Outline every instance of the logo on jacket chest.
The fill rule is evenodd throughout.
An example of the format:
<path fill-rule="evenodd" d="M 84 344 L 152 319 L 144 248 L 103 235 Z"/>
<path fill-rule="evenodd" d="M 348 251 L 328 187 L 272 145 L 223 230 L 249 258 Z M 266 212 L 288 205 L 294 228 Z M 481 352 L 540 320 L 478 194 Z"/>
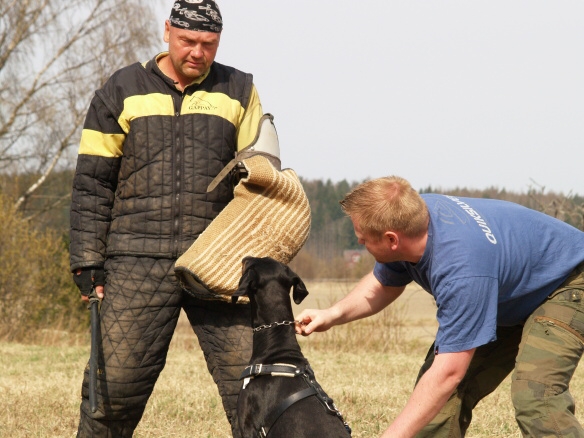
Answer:
<path fill-rule="evenodd" d="M 219 108 L 208 101 L 195 96 L 192 96 L 189 103 L 187 107 L 189 111 L 200 112 L 214 112 Z"/>

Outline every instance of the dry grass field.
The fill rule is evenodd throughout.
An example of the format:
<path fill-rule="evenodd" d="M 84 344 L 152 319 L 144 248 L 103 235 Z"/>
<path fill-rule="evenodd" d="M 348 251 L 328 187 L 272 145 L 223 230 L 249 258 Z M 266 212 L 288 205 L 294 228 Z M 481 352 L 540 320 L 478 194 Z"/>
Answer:
<path fill-rule="evenodd" d="M 304 353 L 312 364 L 319 382 L 334 400 L 353 429 L 353 438 L 377 437 L 400 411 L 409 396 L 421 362 L 436 330 L 434 318 L 435 309 L 431 297 L 421 290 L 409 288 L 393 307 L 372 318 L 299 339 Z M 0 437 L 13 438 L 75 437 L 79 398 L 81 374 L 88 357 L 88 337 L 77 346 L 72 346 L 62 334 L 53 334 L 43 346 L 0 343 Z M 160 378 L 135 436 L 139 438 L 170 437 L 222 438 L 230 436 L 229 431 L 215 387 L 207 372 L 202 355 L 185 319 L 181 319 L 171 346 L 167 365 Z M 497 391 L 478 405 L 468 437 L 521 437 L 514 422 L 507 380 Z M 327 306 L 350 289 L 350 283 L 306 282 L 311 295 L 299 306 L 294 306 L 297 314 L 302 308 Z M 584 371 L 581 366 L 574 379 L 572 392 L 581 409 L 584 402 Z M 584 421 L 581 411 L 578 418 Z"/>

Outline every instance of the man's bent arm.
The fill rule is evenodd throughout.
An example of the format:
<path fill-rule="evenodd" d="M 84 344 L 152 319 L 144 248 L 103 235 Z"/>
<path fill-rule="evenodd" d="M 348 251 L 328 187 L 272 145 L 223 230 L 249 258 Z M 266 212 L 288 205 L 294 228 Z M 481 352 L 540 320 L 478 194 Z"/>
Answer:
<path fill-rule="evenodd" d="M 436 355 L 433 364 L 421 378 L 415 388 L 408 402 L 403 410 L 391 425 L 384 433 L 381 438 L 400 438 L 413 437 L 438 414 L 465 375 L 475 350 L 475 349 L 453 353 L 441 353 Z"/>

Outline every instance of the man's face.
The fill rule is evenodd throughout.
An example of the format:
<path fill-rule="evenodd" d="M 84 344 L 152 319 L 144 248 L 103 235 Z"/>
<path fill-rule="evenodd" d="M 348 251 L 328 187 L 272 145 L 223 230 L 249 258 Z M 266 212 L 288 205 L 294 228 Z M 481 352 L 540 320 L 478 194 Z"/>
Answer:
<path fill-rule="evenodd" d="M 220 34 L 218 33 L 187 30 L 171 26 L 168 20 L 165 25 L 164 41 L 169 44 L 169 56 L 173 67 L 179 81 L 184 84 L 188 84 L 203 74 L 208 70 L 215 58 L 220 40 Z"/>
<path fill-rule="evenodd" d="M 391 243 L 387 236 L 383 235 L 373 235 L 370 233 L 366 233 L 361 230 L 359 223 L 357 219 L 352 218 L 355 234 L 360 245 L 364 245 L 367 250 L 375 259 L 378 263 L 386 263 L 396 261 L 392 259 Z"/>

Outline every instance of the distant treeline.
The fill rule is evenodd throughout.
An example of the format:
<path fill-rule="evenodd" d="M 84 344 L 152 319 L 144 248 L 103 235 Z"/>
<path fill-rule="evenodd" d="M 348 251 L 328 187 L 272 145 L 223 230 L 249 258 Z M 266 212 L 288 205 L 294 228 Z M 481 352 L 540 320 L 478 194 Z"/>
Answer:
<path fill-rule="evenodd" d="M 350 221 L 342 212 L 339 202 L 347 193 L 362 181 L 349 182 L 345 180 L 334 182 L 330 180 L 311 180 L 300 178 L 310 203 L 312 216 L 311 233 L 306 246 L 320 258 L 329 259 L 338 255 L 341 250 L 359 248 Z M 447 190 L 429 186 L 419 189 L 419 193 L 437 193 L 468 197 L 475 197 L 507 200 L 545 213 L 558 218 L 580 229 L 584 229 L 584 197 L 577 195 L 567 195 L 549 192 L 540 187 L 531 187 L 527 192 L 517 193 L 494 187 L 483 189 L 475 189 L 460 187 Z M 62 233 L 67 233 L 69 224 L 69 206 L 73 171 L 67 170 L 51 174 L 46 182 L 20 209 L 22 216 L 42 229 L 50 228 Z M 5 176 L 0 174 L 0 194 L 16 200 L 23 187 L 27 187 L 38 177 L 34 175 Z"/>
<path fill-rule="evenodd" d="M 41 187 L 29 196 L 21 197 L 24 189 L 38 179 L 37 175 L 0 175 L 0 222 L 4 228 L 0 236 L 0 339 L 39 341 L 34 336 L 49 332 L 34 329 L 50 328 L 68 331 L 87 326 L 88 313 L 82 303 L 69 271 L 68 248 L 69 210 L 73 171 L 52 172 Z M 343 181 L 338 182 L 301 179 L 312 209 L 312 227 L 307 243 L 290 265 L 301 277 L 309 280 L 328 279 L 356 280 L 372 268 L 374 261 L 357 243 L 350 220 L 342 212 L 339 201 L 359 183 Z M 551 215 L 565 221 L 578 228 L 584 229 L 584 197 L 560 195 L 535 188 L 520 194 L 494 188 L 479 190 L 460 188 L 445 191 L 428 187 L 419 191 L 449 194 L 466 197 L 478 197 L 508 200 Z"/>

